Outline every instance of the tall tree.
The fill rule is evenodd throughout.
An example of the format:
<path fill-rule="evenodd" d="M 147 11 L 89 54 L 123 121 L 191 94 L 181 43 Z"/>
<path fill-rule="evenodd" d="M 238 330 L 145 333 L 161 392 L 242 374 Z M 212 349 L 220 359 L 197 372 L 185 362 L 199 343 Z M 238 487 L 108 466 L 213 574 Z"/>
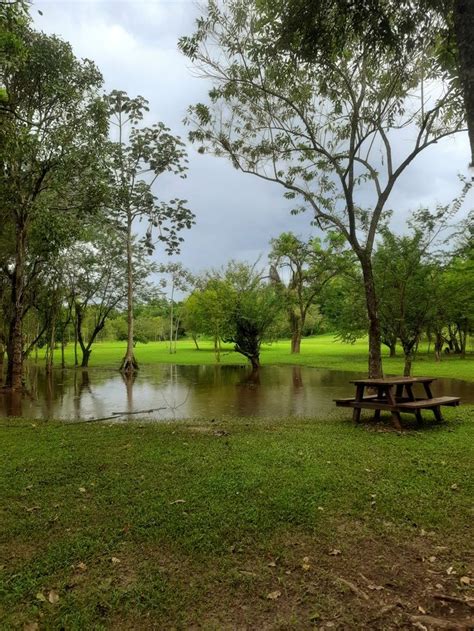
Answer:
<path fill-rule="evenodd" d="M 430 55 L 415 53 L 402 64 L 394 65 L 356 42 L 348 46 L 343 57 L 320 56 L 310 63 L 300 61 L 296 55 L 275 52 L 272 30 L 267 28 L 254 4 L 241 0 L 229 0 L 223 7 L 211 1 L 204 16 L 197 21 L 196 33 L 179 41 L 182 51 L 195 62 L 199 73 L 212 81 L 213 87 L 209 94 L 210 104 L 197 104 L 189 109 L 190 138 L 199 144 L 201 150 L 228 157 L 237 169 L 283 186 L 289 199 L 299 198 L 302 203 L 295 211 L 311 209 L 315 222 L 322 228 L 334 229 L 343 234 L 360 262 L 363 276 L 369 329 L 369 372 L 371 376 L 381 376 L 380 328 L 372 265 L 372 254 L 380 222 L 383 218 L 391 192 L 400 176 L 420 153 L 443 138 L 462 131 L 464 123 L 462 93 L 458 84 L 448 81 Z M 403 152 L 394 153 L 392 146 L 399 133 L 404 135 Z"/>
<path fill-rule="evenodd" d="M 154 232 L 158 241 L 163 243 L 168 254 L 177 253 L 183 238 L 177 234 L 184 228 L 191 228 L 194 216 L 186 207 L 186 200 L 176 199 L 161 201 L 154 195 L 153 188 L 158 177 L 166 172 L 185 177 L 187 160 L 183 142 L 177 137 L 172 135 L 167 127 L 161 122 L 148 127 L 139 125 L 148 109 L 148 101 L 140 96 L 133 99 L 129 97 L 122 91 L 113 91 L 107 98 L 112 128 L 116 130 L 116 139 L 112 146 L 111 175 L 114 192 L 111 211 L 124 237 L 127 254 L 127 314 L 128 326 L 127 349 L 120 368 L 122 372 L 131 374 L 139 367 L 134 356 L 133 307 L 134 288 L 132 244 L 134 232 L 134 222 L 145 220 L 148 225 L 145 242 L 150 254 L 154 246 Z"/>
<path fill-rule="evenodd" d="M 93 190 L 98 170 L 96 160 L 107 131 L 105 111 L 97 94 L 103 79 L 92 62 L 75 58 L 69 45 L 58 38 L 33 31 L 24 14 L 16 20 L 16 7 L 0 6 L 1 26 L 8 35 L 0 40 L 15 51 L 13 58 L 2 55 L 0 62 L 0 85 L 2 89 L 0 104 L 1 123 L 0 127 L 2 168 L 0 173 L 1 223 L 11 229 L 14 251 L 8 265 L 4 267 L 11 289 L 11 315 L 8 338 L 8 365 L 6 385 L 13 389 L 22 388 L 23 338 L 22 326 L 26 305 L 28 281 L 37 273 L 41 261 L 29 256 L 30 238 L 35 224 L 42 221 L 45 212 L 66 216 L 70 213 L 78 215 L 96 204 Z M 81 195 L 87 187 L 91 195 Z"/>
<path fill-rule="evenodd" d="M 194 278 L 190 271 L 185 268 L 180 262 L 159 265 L 157 271 L 165 276 L 162 283 L 162 287 L 169 289 L 169 354 L 176 353 L 177 341 L 181 313 L 177 307 L 175 300 L 176 291 L 183 292 L 189 291 L 194 282 Z"/>

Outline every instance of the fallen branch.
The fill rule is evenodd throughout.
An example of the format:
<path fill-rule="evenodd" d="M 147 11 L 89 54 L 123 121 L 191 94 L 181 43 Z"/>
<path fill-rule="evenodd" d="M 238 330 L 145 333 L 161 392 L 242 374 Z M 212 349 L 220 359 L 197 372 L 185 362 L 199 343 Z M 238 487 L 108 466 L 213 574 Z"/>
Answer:
<path fill-rule="evenodd" d="M 367 601 L 369 600 L 369 596 L 362 590 L 359 588 L 353 583 L 345 579 L 340 577 L 336 577 L 337 580 L 348 587 L 353 593 Z"/>
<path fill-rule="evenodd" d="M 412 623 L 417 624 L 417 623 L 437 629 L 442 629 L 448 631 L 468 631 L 471 626 L 457 621 L 452 621 L 427 615 L 414 615 L 409 617 Z"/>
<path fill-rule="evenodd" d="M 464 604 L 470 607 L 474 607 L 474 598 L 464 598 L 453 596 L 436 593 L 437 594 L 433 594 L 433 598 L 438 600 L 442 600 L 447 602 L 451 602 Z"/>
<path fill-rule="evenodd" d="M 158 411 L 167 409 L 166 405 L 165 407 L 161 407 L 145 410 L 141 410 L 133 412 L 113 412 L 111 416 L 102 417 L 89 419 L 78 421 L 75 423 L 81 423 L 96 422 L 106 420 L 116 419 L 121 416 L 125 416 L 141 414 L 146 414 Z"/>
<path fill-rule="evenodd" d="M 369 624 L 376 621 L 383 617 L 388 613 L 400 606 L 399 604 L 390 604 L 381 608 L 379 612 L 369 620 Z"/>

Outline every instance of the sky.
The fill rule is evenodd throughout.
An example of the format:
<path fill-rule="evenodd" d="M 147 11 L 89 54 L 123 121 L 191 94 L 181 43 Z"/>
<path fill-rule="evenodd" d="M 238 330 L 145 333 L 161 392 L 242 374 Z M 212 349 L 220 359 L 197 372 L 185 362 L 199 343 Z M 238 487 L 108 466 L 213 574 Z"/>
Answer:
<path fill-rule="evenodd" d="M 33 3 L 31 12 L 37 29 L 58 35 L 70 43 L 77 57 L 93 59 L 103 74 L 105 90 L 125 90 L 131 97 L 140 94 L 150 101 L 149 122 L 162 121 L 185 140 L 188 131 L 183 122 L 187 106 L 205 100 L 209 86 L 205 80 L 196 77 L 190 62 L 177 49 L 178 37 L 192 33 L 194 21 L 199 14 L 197 2 L 186 0 L 39 0 Z M 296 216 L 290 214 L 292 203 L 284 199 L 282 187 L 236 171 L 226 159 L 200 154 L 189 144 L 189 171 L 186 180 L 164 176 L 157 181 L 155 192 L 161 199 L 184 198 L 196 216 L 196 225 L 182 234 L 185 238 L 180 255 L 173 257 L 195 273 L 224 265 L 230 258 L 254 262 L 259 256 L 265 261 L 270 239 L 287 230 L 307 239 L 315 233 L 309 212 Z M 397 232 L 403 231 L 411 210 L 427 205 L 434 207 L 437 202 L 447 203 L 459 193 L 458 172 L 466 175 L 469 156 L 467 133 L 439 143 L 422 154 L 402 176 L 390 199 L 389 207 L 394 210 L 392 225 Z M 169 262 L 169 258 L 158 249 L 153 257 L 159 262 Z M 461 216 L 474 206 L 472 195 L 463 208 Z"/>

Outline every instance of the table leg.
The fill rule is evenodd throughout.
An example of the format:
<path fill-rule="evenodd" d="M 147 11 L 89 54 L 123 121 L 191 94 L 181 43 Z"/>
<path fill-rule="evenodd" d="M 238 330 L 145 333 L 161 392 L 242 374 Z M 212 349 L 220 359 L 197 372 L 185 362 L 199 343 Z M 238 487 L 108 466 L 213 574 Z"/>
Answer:
<path fill-rule="evenodd" d="M 391 412 L 392 419 L 392 423 L 395 429 L 400 430 L 402 429 L 401 424 L 401 420 L 399 411 L 395 409 L 392 409 Z M 386 392 L 387 402 L 391 405 L 395 407 L 396 403 L 392 389 L 392 386 L 387 385 L 385 388 Z"/>
<path fill-rule="evenodd" d="M 414 395 L 413 390 L 412 384 L 406 384 L 405 387 L 407 395 L 410 401 L 415 401 L 416 399 Z M 415 409 L 415 414 L 416 420 L 418 424 L 421 424 L 423 420 L 421 412 L 421 410 L 417 409 L 416 411 Z"/>
<path fill-rule="evenodd" d="M 433 395 L 429 383 L 424 383 L 423 385 L 428 399 L 434 398 L 433 397 Z"/>
<path fill-rule="evenodd" d="M 363 398 L 364 392 L 364 385 L 362 384 L 357 384 L 356 389 L 355 401 L 357 402 L 361 402 Z M 360 422 L 361 412 L 361 408 L 359 408 L 355 407 L 354 409 L 353 407 L 353 421 L 357 423 Z"/>
<path fill-rule="evenodd" d="M 433 411 L 435 418 L 438 422 L 443 422 L 444 419 L 443 418 L 441 411 L 440 406 L 436 406 L 433 408 Z"/>
<path fill-rule="evenodd" d="M 397 399 L 402 397 L 403 393 L 403 384 L 397 384 L 396 389 L 395 398 Z"/>
<path fill-rule="evenodd" d="M 385 395 L 385 390 L 383 386 L 377 386 L 377 398 L 381 399 L 386 398 Z M 380 409 L 376 409 L 375 411 L 374 409 L 374 415 L 373 420 L 376 421 L 380 421 L 381 411 Z"/>

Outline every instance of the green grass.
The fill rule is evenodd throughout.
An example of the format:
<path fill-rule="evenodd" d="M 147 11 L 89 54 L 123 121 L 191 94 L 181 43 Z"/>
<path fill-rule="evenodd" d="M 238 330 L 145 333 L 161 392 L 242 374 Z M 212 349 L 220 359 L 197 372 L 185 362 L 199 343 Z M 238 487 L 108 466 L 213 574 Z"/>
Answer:
<path fill-rule="evenodd" d="M 117 425 L 37 423 L 3 420 L 0 427 L 0 442 L 4 455 L 0 460 L 0 629 L 8 630 L 36 623 L 39 629 L 233 629 L 237 628 L 304 629 L 330 621 L 339 628 L 410 628 L 409 618 L 421 607 L 437 616 L 431 590 L 451 591 L 461 597 L 459 577 L 468 574 L 467 555 L 472 544 L 474 432 L 474 407 L 448 410 L 448 424 L 426 423 L 424 429 L 399 434 L 371 425 L 354 426 L 339 410 L 331 420 L 286 420 L 278 422 L 238 419 L 221 424 L 201 422 Z M 347 581 L 371 594 L 367 602 L 355 595 Z M 390 613 L 379 614 L 383 607 L 396 601 Z"/>
<path fill-rule="evenodd" d="M 304 339 L 300 355 L 291 355 L 290 344 L 286 339 L 263 347 L 261 355 L 262 364 L 297 364 L 329 369 L 367 372 L 367 340 L 359 340 L 353 345 L 335 341 L 333 335 L 327 334 Z M 167 363 L 192 364 L 215 364 L 215 356 L 210 341 L 204 340 L 199 342 L 201 350 L 197 351 L 192 340 L 179 340 L 176 354 L 169 354 L 168 342 L 151 342 L 147 344 L 138 344 L 136 348 L 136 357 L 141 364 Z M 466 359 L 462 360 L 457 356 L 443 356 L 442 361 L 436 363 L 432 353 L 427 354 L 426 347 L 422 347 L 413 366 L 413 374 L 456 378 L 474 381 L 474 354 L 470 354 Z M 118 366 L 125 352 L 125 342 L 103 342 L 94 344 L 89 366 Z M 384 346 L 384 370 L 386 374 L 403 374 L 403 359 L 400 350 L 398 358 L 390 358 Z M 221 360 L 222 364 L 244 364 L 246 359 L 233 351 L 231 345 L 225 345 Z M 73 362 L 73 348 L 70 344 L 66 350 L 66 360 L 70 366 Z"/>

